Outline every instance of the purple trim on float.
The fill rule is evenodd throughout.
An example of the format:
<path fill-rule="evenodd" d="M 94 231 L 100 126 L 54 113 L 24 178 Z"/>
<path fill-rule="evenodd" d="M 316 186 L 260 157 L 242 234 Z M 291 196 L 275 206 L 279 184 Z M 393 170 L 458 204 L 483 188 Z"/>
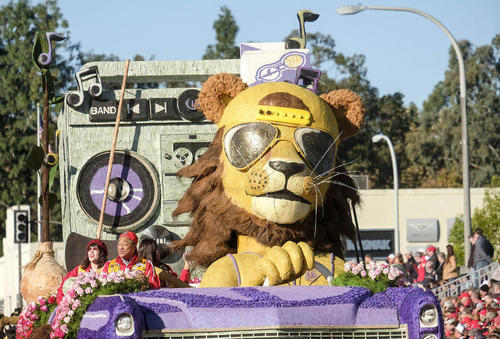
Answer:
<path fill-rule="evenodd" d="M 241 286 L 241 278 L 239 268 L 237 263 L 236 260 L 233 255 L 229 253 L 229 254 L 226 255 L 231 259 L 236 273 L 237 279 L 237 285 L 240 286 Z"/>
<path fill-rule="evenodd" d="M 441 338 L 444 338 L 444 324 L 441 309 L 437 300 L 433 293 L 429 291 L 425 291 L 425 292 L 418 288 L 413 288 L 404 299 L 405 303 L 403 308 L 401 303 L 398 310 L 399 312 L 400 321 L 407 324 L 408 326 L 409 339 L 419 339 L 424 333 L 439 333 Z M 422 307 L 428 304 L 436 306 L 438 313 L 438 326 L 419 330 L 420 326 L 419 321 L 419 313 Z"/>

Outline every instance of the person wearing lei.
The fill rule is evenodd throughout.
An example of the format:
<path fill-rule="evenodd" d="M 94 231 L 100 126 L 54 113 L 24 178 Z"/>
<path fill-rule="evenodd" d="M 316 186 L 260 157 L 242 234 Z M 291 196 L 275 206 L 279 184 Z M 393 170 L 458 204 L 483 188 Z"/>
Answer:
<path fill-rule="evenodd" d="M 123 271 L 127 269 L 134 271 L 140 271 L 149 279 L 150 287 L 156 289 L 162 287 L 159 278 L 156 273 L 152 262 L 139 256 L 137 250 L 138 237 L 133 231 L 126 231 L 120 235 L 117 248 L 118 252 L 118 256 L 114 259 L 107 261 L 102 269 L 103 272 L 108 274 L 114 272 Z"/>
<path fill-rule="evenodd" d="M 86 272 L 93 271 L 100 272 L 102 268 L 107 261 L 107 246 L 103 242 L 98 239 L 92 239 L 87 245 L 87 255 L 83 261 L 82 264 L 77 266 L 72 270 L 64 277 L 60 286 L 57 292 L 57 304 L 59 304 L 65 294 L 67 288 L 64 287 L 65 283 L 67 287 L 73 279 L 69 278 L 76 278 L 80 274 Z"/>

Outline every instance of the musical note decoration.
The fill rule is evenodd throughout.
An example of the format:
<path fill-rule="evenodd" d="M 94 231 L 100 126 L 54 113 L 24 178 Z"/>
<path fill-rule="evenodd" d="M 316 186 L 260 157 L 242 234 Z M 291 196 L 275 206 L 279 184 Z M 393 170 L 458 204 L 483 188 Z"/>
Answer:
<path fill-rule="evenodd" d="M 101 95 L 103 90 L 102 83 L 98 70 L 97 66 L 90 66 L 90 67 L 80 71 L 75 74 L 75 78 L 77 82 L 77 91 L 70 91 L 66 97 L 66 103 L 73 107 L 78 107 L 82 105 L 84 101 L 83 81 L 85 81 L 94 78 L 95 82 L 89 86 L 88 91 L 93 98 L 97 98 Z"/>
<path fill-rule="evenodd" d="M 50 72 L 49 67 L 53 60 L 53 56 L 52 41 L 57 42 L 66 39 L 61 35 L 54 32 L 42 32 L 44 31 L 36 33 L 35 39 L 32 51 L 32 58 L 35 66 L 42 74 L 42 86 L 44 90 L 46 85 L 49 93 L 49 104 L 56 104 L 63 101 L 63 96 L 56 96 L 54 84 L 57 80 Z"/>
<path fill-rule="evenodd" d="M 285 49 L 304 49 L 306 46 L 306 39 L 305 22 L 314 22 L 319 18 L 319 14 L 317 14 L 309 10 L 304 9 L 297 12 L 297 16 L 299 23 L 300 37 L 293 37 L 286 40 L 285 45 Z"/>

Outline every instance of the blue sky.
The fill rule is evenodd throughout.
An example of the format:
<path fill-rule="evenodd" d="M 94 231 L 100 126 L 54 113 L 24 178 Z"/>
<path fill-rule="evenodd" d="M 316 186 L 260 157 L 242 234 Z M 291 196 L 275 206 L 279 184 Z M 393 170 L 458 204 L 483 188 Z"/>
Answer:
<path fill-rule="evenodd" d="M 334 11 L 341 5 L 358 4 L 358 2 L 346 0 L 287 1 L 187 0 L 178 1 L 156 0 L 131 1 L 127 0 L 59 0 L 59 5 L 70 26 L 72 41 L 80 41 L 84 50 L 92 50 L 97 53 L 115 54 L 124 59 L 140 54 L 148 58 L 153 55 L 156 60 L 184 60 L 199 59 L 204 53 L 207 44 L 215 42 L 215 35 L 212 25 L 223 5 L 227 5 L 232 12 L 240 29 L 236 39 L 237 44 L 250 41 L 261 42 L 282 41 L 291 30 L 298 28 L 296 12 L 301 9 L 309 9 L 320 14 L 320 18 L 306 27 L 308 31 L 329 34 L 335 39 L 337 51 L 349 55 L 356 53 L 365 55 L 369 81 L 383 94 L 399 91 L 405 94 L 405 102 L 414 102 L 420 107 L 437 82 L 443 79 L 448 60 L 449 40 L 441 30 L 427 19 L 411 13 L 378 11 L 366 11 L 352 16 L 340 16 Z M 496 0 L 383 0 L 366 0 L 362 5 L 411 7 L 427 12 L 447 27 L 457 40 L 467 39 L 475 45 L 490 44 L 493 37 L 500 32 L 500 1 Z M 339 77 L 334 68 L 328 73 L 334 77 Z M 7 2 L 0 0 L 0 6 Z"/>

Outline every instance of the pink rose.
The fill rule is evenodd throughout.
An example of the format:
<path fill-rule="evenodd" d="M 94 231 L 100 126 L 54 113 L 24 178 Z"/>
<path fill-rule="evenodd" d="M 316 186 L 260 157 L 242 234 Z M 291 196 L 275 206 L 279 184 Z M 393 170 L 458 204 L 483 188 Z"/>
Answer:
<path fill-rule="evenodd" d="M 40 308 L 41 311 L 46 312 L 47 312 L 48 309 L 46 305 L 42 305 Z"/>
<path fill-rule="evenodd" d="M 60 329 L 62 328 L 57 328 L 54 332 L 56 336 L 57 337 L 61 338 L 66 334 Z"/>
<path fill-rule="evenodd" d="M 366 271 L 364 270 L 363 269 L 360 273 L 361 276 L 364 277 L 367 275 Z"/>
<path fill-rule="evenodd" d="M 65 314 L 69 312 L 69 305 L 64 305 L 66 306 L 60 305 L 59 312 L 59 314 Z"/>

